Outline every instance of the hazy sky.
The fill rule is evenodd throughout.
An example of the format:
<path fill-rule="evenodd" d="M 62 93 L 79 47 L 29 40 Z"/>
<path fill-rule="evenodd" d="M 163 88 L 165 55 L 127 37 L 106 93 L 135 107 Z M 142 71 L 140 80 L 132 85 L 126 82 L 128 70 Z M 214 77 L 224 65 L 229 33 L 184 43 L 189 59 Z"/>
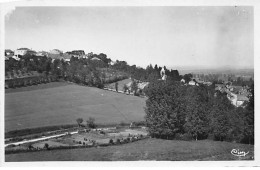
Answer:
<path fill-rule="evenodd" d="M 18 7 L 12 14 L 6 17 L 5 26 L 5 48 L 13 50 L 22 47 L 32 48 L 37 51 L 42 50 L 60 49 L 65 52 L 79 49 L 85 50 L 85 52 L 104 53 L 113 60 L 119 59 L 138 66 L 146 66 L 151 63 L 152 64 L 171 66 L 200 66 L 204 65 L 210 67 L 227 66 L 225 65 L 253 67 L 254 61 L 254 40 L 253 7 Z"/>

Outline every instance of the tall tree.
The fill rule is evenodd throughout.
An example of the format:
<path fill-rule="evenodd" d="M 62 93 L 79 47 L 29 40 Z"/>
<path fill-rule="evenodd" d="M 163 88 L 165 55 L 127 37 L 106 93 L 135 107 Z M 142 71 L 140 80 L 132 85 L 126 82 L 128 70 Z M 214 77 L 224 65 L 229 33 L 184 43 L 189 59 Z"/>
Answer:
<path fill-rule="evenodd" d="M 185 83 L 189 83 L 187 82 L 191 81 L 192 77 L 192 74 L 190 72 L 189 74 L 185 74 L 183 77 L 185 81 Z"/>
<path fill-rule="evenodd" d="M 77 118 L 76 121 L 77 122 L 79 127 L 80 127 L 83 122 L 83 119 L 81 118 Z"/>
<path fill-rule="evenodd" d="M 250 88 L 250 92 L 249 101 L 246 108 L 244 118 L 245 123 L 244 124 L 244 131 L 245 139 L 243 140 L 247 140 L 245 142 L 250 144 L 254 144 L 254 84 L 252 84 Z"/>
<path fill-rule="evenodd" d="M 211 111 L 211 125 L 214 136 L 216 140 L 220 140 L 221 141 L 225 140 L 228 135 L 231 128 L 230 120 L 228 115 L 234 108 L 234 107 L 227 98 L 226 95 L 227 94 L 223 94 L 219 93 L 213 103 L 213 105 Z"/>
<path fill-rule="evenodd" d="M 209 131 L 208 108 L 209 105 L 207 95 L 207 89 L 202 87 L 192 86 L 188 87 L 186 95 L 186 121 L 184 125 L 185 129 L 185 132 L 191 134 L 196 140 L 200 139 L 204 139 L 207 138 Z"/>
<path fill-rule="evenodd" d="M 125 83 L 123 87 L 124 93 L 126 93 L 128 89 L 128 87 Z"/>
<path fill-rule="evenodd" d="M 91 117 L 90 116 L 88 120 L 86 120 L 86 122 L 88 127 L 91 128 L 96 128 L 97 125 L 95 123 L 95 118 Z"/>
<path fill-rule="evenodd" d="M 132 80 L 131 89 L 135 96 L 137 94 L 138 86 L 137 82 L 134 80 Z"/>
<path fill-rule="evenodd" d="M 115 85 L 116 92 L 118 92 L 118 82 L 116 82 Z"/>
<path fill-rule="evenodd" d="M 146 106 L 145 110 L 146 114 L 145 118 L 148 127 L 148 131 L 152 136 L 162 138 L 167 138 L 169 139 L 174 137 L 176 133 L 181 131 L 183 128 L 183 124 L 185 120 L 185 116 L 184 115 L 185 111 L 184 107 L 185 105 L 183 95 L 182 87 L 176 84 L 173 85 L 166 82 L 158 81 L 157 82 L 153 82 L 149 84 L 147 88 L 145 89 L 145 93 L 148 98 L 146 102 Z"/>

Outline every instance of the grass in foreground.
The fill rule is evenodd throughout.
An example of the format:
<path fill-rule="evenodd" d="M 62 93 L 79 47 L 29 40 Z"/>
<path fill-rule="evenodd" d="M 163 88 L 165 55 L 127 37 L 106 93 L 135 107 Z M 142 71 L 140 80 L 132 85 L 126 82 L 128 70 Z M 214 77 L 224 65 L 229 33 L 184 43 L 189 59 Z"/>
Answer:
<path fill-rule="evenodd" d="M 146 160 L 169 161 L 196 161 L 200 160 L 204 161 L 223 160 L 221 161 L 232 160 L 239 160 L 239 158 L 231 154 L 231 149 L 238 149 L 245 152 L 249 151 L 249 154 L 241 158 L 242 159 L 252 160 L 254 156 L 254 146 L 250 145 L 241 144 L 225 142 L 213 141 L 210 140 L 194 141 L 162 140 L 163 139 L 149 139 L 151 138 L 127 144 L 112 146 L 96 148 L 66 149 L 68 150 L 55 150 L 35 152 L 14 154 L 9 154 L 5 155 L 5 159 L 7 162 L 18 161 L 16 162 L 25 161 L 129 161 Z"/>

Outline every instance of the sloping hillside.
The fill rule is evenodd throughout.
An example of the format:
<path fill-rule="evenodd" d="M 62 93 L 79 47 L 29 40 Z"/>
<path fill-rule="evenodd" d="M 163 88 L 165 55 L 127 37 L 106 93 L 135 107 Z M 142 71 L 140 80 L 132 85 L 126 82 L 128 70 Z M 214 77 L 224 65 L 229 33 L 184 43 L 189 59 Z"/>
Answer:
<path fill-rule="evenodd" d="M 122 94 L 91 87 L 81 86 L 73 84 L 67 84 L 69 85 L 49 88 L 37 89 L 30 91 L 25 91 L 9 93 L 5 93 L 5 132 L 13 130 L 53 125 L 72 124 L 76 124 L 76 119 L 80 117 L 86 120 L 90 116 L 95 118 L 97 123 L 107 124 L 112 123 L 118 123 L 122 122 L 129 123 L 132 121 L 139 121 L 144 119 L 145 112 L 143 108 L 145 105 L 145 99 L 134 96 L 130 96 Z"/>

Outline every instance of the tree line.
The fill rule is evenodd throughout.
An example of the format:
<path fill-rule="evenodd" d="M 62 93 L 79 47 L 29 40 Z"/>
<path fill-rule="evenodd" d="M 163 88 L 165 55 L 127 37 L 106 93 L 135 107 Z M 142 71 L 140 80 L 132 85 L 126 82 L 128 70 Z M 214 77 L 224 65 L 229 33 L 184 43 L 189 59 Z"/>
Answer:
<path fill-rule="evenodd" d="M 21 87 L 15 84 L 22 84 L 26 85 L 25 80 L 30 79 L 34 82 L 31 84 L 35 84 L 37 78 L 31 78 L 34 76 L 24 76 L 28 78 L 14 78 L 13 72 L 19 72 L 23 75 L 30 72 L 35 71 L 41 74 L 40 77 L 44 77 L 49 80 L 49 77 L 55 77 L 56 80 L 61 79 L 72 82 L 89 86 L 94 86 L 99 88 L 103 88 L 105 83 L 112 83 L 130 77 L 137 80 L 142 81 L 146 81 L 150 82 L 161 78 L 160 72 L 163 68 L 156 65 L 154 67 L 150 64 L 144 69 L 135 65 L 129 66 L 126 61 L 118 61 L 117 59 L 115 63 L 111 63 L 112 60 L 106 56 L 107 55 L 102 53 L 98 55 L 94 53 L 86 58 L 80 58 L 72 56 L 68 62 L 61 58 L 53 59 L 49 57 L 43 56 L 37 56 L 29 54 L 22 56 L 18 56 L 21 60 L 16 60 L 10 57 L 9 60 L 5 60 L 5 71 L 6 77 L 8 72 L 11 73 L 13 80 L 7 81 L 14 85 L 9 87 Z M 177 70 L 168 70 L 164 65 L 165 74 L 167 75 L 167 79 L 175 81 L 179 81 L 182 77 Z M 40 82 L 47 82 L 45 81 L 37 81 Z"/>
<path fill-rule="evenodd" d="M 235 108 L 227 98 L 226 94 L 223 94 L 214 90 L 214 86 L 187 86 L 171 81 L 155 81 L 148 85 L 148 87 L 144 90 L 148 98 L 146 102 L 145 110 L 146 114 L 145 118 L 149 133 L 153 137 L 167 139 L 199 140 L 208 138 L 220 141 L 233 141 L 243 143 L 255 144 L 254 143 L 254 85 L 251 86 L 251 91 L 252 95 L 246 107 Z"/>
<path fill-rule="evenodd" d="M 88 58 L 80 58 L 72 56 L 69 62 L 67 62 L 63 59 L 53 59 L 49 57 L 43 56 L 38 56 L 27 54 L 23 56 L 18 56 L 20 60 L 16 60 L 10 57 L 9 60 L 5 60 L 5 73 L 6 77 L 10 72 L 11 79 L 6 81 L 7 86 L 12 87 L 10 88 L 49 82 L 52 81 L 62 79 L 76 83 L 90 86 L 94 86 L 99 88 L 103 88 L 105 83 L 109 83 L 124 79 L 128 77 L 128 75 L 108 68 L 111 61 L 105 54 L 102 53 L 98 55 L 94 54 Z M 33 72 L 33 70 L 41 74 L 39 76 L 33 75 L 28 76 L 27 73 Z M 14 76 L 14 73 L 21 74 L 18 78 Z M 94 57 L 98 59 L 93 60 Z"/>
<path fill-rule="evenodd" d="M 133 78 L 142 81 L 150 82 L 156 80 L 161 79 L 160 71 L 164 68 L 165 72 L 166 76 L 167 74 L 167 79 L 170 79 L 176 81 L 180 81 L 182 77 L 179 73 L 178 70 L 170 70 L 165 67 L 161 67 L 156 64 L 155 64 L 154 68 L 151 64 L 146 67 L 145 69 L 141 67 L 137 67 L 136 65 L 131 65 L 133 66 L 128 65 L 126 61 L 122 61 L 116 60 L 116 61 L 111 67 L 117 70 L 123 71 L 129 74 Z"/>

